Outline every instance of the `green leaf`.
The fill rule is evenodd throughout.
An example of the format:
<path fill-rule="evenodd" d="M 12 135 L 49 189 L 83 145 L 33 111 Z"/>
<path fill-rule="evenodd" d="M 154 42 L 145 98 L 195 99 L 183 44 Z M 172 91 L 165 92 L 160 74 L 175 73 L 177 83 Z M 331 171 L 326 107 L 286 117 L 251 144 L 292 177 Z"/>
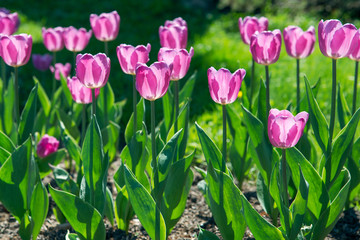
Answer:
<path fill-rule="evenodd" d="M 64 93 L 65 99 L 68 105 L 68 106 L 72 106 L 71 105 L 73 101 L 72 95 L 69 89 L 67 83 L 67 79 L 62 75 L 64 74 L 60 74 L 60 79 L 62 92 Z M 52 102 L 52 106 L 56 105 L 55 104 L 55 102 Z"/>
<path fill-rule="evenodd" d="M 97 240 L 105 239 L 106 235 L 106 231 L 104 223 L 101 215 L 96 209 L 86 202 L 72 194 L 54 189 L 50 184 L 49 191 L 53 199 L 57 205 L 63 213 L 70 224 L 77 233 L 80 239 L 99 239 Z"/>
<path fill-rule="evenodd" d="M 32 193 L 30 209 L 31 220 L 33 223 L 32 237 L 33 239 L 37 239 L 37 235 L 38 235 L 47 215 L 49 206 L 49 202 L 48 193 L 45 187 L 41 181 L 39 181 L 35 186 L 35 187 Z"/>
<path fill-rule="evenodd" d="M 0 147 L 0 167 L 2 166 L 9 157 L 11 154 L 11 153 L 4 149 L 5 148 Z"/>
<path fill-rule="evenodd" d="M 352 114 L 351 113 L 349 109 L 345 98 L 341 87 L 340 83 L 338 83 L 338 90 L 337 103 L 338 117 L 341 130 L 342 129 L 350 119 Z"/>
<path fill-rule="evenodd" d="M 66 150 L 64 149 L 59 149 L 59 150 L 51 154 L 44 158 L 39 158 L 38 161 L 38 165 L 40 173 L 40 177 L 41 179 L 48 175 L 51 171 L 49 164 L 56 166 L 66 157 Z"/>
<path fill-rule="evenodd" d="M 306 77 L 304 77 L 305 81 L 306 88 L 309 107 L 309 116 L 311 124 L 312 127 L 315 135 L 315 137 L 319 145 L 323 152 L 324 153 L 326 153 L 327 149 L 328 142 L 329 136 L 329 130 L 327 122 L 325 118 L 325 117 L 321 111 L 319 106 L 313 94 L 312 90 L 308 81 Z"/>
<path fill-rule="evenodd" d="M 18 141 L 19 144 L 23 143 L 29 136 L 33 131 L 34 124 L 34 120 L 36 117 L 36 107 L 37 93 L 38 85 L 36 84 L 34 88 L 31 91 L 20 118 L 20 121 L 18 131 L 19 140 Z"/>
<path fill-rule="evenodd" d="M 145 109 L 145 103 L 143 98 L 141 98 L 139 102 L 137 104 L 137 129 L 141 129 L 142 127 L 142 122 L 144 117 Z M 133 113 L 132 113 L 126 127 L 125 132 L 125 140 L 126 144 L 128 144 L 134 134 L 133 129 L 133 121 L 134 123 L 133 117 Z"/>
<path fill-rule="evenodd" d="M 57 109 L 57 113 L 58 117 L 63 123 L 63 124 L 70 135 L 77 141 L 79 141 L 80 137 L 80 133 L 76 123 L 69 115 L 67 115 L 63 109 Z"/>
<path fill-rule="evenodd" d="M 156 204 L 154 200 L 146 189 L 137 181 L 135 177 L 125 165 L 124 170 L 126 184 L 128 193 L 134 210 L 142 225 L 145 229 L 150 237 L 150 238 L 155 239 L 155 229 L 158 227 L 160 231 L 159 234 L 160 235 L 159 240 L 166 240 L 166 228 L 164 220 L 162 215 L 159 210 L 156 206 Z M 158 212 L 159 218 L 158 220 L 160 225 L 156 225 L 156 212 Z"/>
<path fill-rule="evenodd" d="M 31 216 L 30 218 L 29 213 L 30 212 L 26 211 L 22 219 L 19 221 L 20 225 L 19 230 L 18 232 L 22 240 L 29 240 L 31 239 L 31 235 L 33 226 L 33 222 L 31 220 Z"/>
<path fill-rule="evenodd" d="M 118 188 L 117 186 L 118 192 L 118 194 L 115 201 L 115 207 L 114 212 L 115 210 L 115 216 L 117 223 L 117 227 L 122 230 L 126 232 L 128 231 L 130 221 L 133 217 L 134 216 L 134 212 L 131 204 L 129 198 L 128 193 L 126 189 L 126 185 L 122 188 Z"/>
<path fill-rule="evenodd" d="M 76 162 L 77 166 L 80 166 L 81 160 L 81 149 L 78 145 L 76 141 L 73 137 L 69 135 L 64 133 L 63 135 L 62 133 L 62 142 L 68 153 L 71 158 Z"/>
<path fill-rule="evenodd" d="M 246 228 L 245 220 L 242 216 L 242 211 L 241 213 L 242 205 L 242 194 L 233 182 L 231 178 L 225 173 L 213 168 L 211 162 L 208 166 L 207 183 L 208 181 L 208 192 L 210 203 L 210 208 L 213 214 L 213 216 L 222 236 L 225 240 L 238 239 L 242 239 Z"/>
<path fill-rule="evenodd" d="M 115 99 L 114 94 L 109 82 L 107 82 L 107 83 L 104 87 L 100 88 L 100 92 L 97 98 L 97 115 L 98 123 L 101 129 L 105 128 L 108 123 L 105 123 L 105 99 L 106 97 L 106 102 L 107 108 L 106 106 L 108 120 L 115 121 L 114 115 L 115 113 L 114 105 Z"/>
<path fill-rule="evenodd" d="M 15 150 L 15 146 L 9 137 L 4 133 L 0 131 L 0 146 L 4 149 L 11 153 Z"/>
<path fill-rule="evenodd" d="M 53 170 L 54 180 L 55 178 L 56 183 L 63 191 L 71 193 L 75 195 L 78 195 L 79 193 L 79 188 L 73 179 L 72 179 L 67 171 L 61 168 L 57 167 L 56 166 Z"/>
<path fill-rule="evenodd" d="M 120 127 L 119 125 L 111 121 L 109 121 L 109 123 L 106 127 L 106 128 L 102 130 L 102 135 L 104 143 L 104 151 L 107 152 L 108 152 L 110 160 L 111 163 L 114 159 L 115 159 L 117 151 L 118 141 L 119 139 Z"/>
<path fill-rule="evenodd" d="M 32 190 L 35 184 L 36 171 L 35 170 L 35 162 L 34 158 L 32 154 L 32 145 L 31 140 L 29 137 L 24 143 L 15 150 L 0 169 L 0 200 L 6 209 L 20 222 L 30 205 L 30 199 Z"/>
<path fill-rule="evenodd" d="M 105 211 L 105 215 L 109 220 L 112 226 L 113 228 L 114 226 L 114 204 L 112 196 L 112 194 L 109 188 L 106 187 L 106 198 Z"/>
<path fill-rule="evenodd" d="M 40 102 L 46 118 L 49 117 L 50 112 L 51 108 L 51 104 L 47 95 L 44 89 L 38 79 L 34 76 L 33 79 L 36 86 L 37 84 L 38 88 L 38 97 Z"/>
<path fill-rule="evenodd" d="M 185 81 L 185 84 L 182 88 L 179 93 L 179 102 L 181 103 L 187 101 L 187 99 L 191 98 L 192 93 L 195 85 L 197 73 L 196 71 Z"/>
<path fill-rule="evenodd" d="M 212 233 L 201 228 L 200 227 L 199 232 L 198 240 L 220 240 L 216 235 Z"/>
<path fill-rule="evenodd" d="M 4 104 L 4 116 L 3 117 L 4 131 L 6 134 L 6 135 L 10 136 L 13 130 L 14 126 L 14 121 L 8 121 L 8 119 L 14 119 L 14 103 L 15 95 L 14 80 L 10 81 L 9 81 L 8 87 L 7 90 L 4 95 L 4 103 L 6 102 L 6 104 Z M 14 79 L 14 77 L 12 74 L 12 79 Z"/>
<path fill-rule="evenodd" d="M 170 86 L 169 88 L 166 94 L 162 97 L 162 101 L 164 118 L 164 125 L 165 129 L 163 134 L 167 134 L 171 127 L 174 122 L 175 113 L 175 109 L 173 106 L 174 101 L 174 97 L 171 91 L 171 90 Z M 171 86 L 172 85 L 174 84 L 169 85 Z"/>
<path fill-rule="evenodd" d="M 260 85 L 258 99 L 258 110 L 257 114 L 258 119 L 262 122 L 263 126 L 267 126 L 268 116 L 266 102 L 266 88 L 265 83 L 261 78 L 260 83 Z"/>
<path fill-rule="evenodd" d="M 80 238 L 76 235 L 78 234 L 72 233 L 71 232 L 70 234 L 69 229 L 65 237 L 65 240 L 79 240 Z"/>

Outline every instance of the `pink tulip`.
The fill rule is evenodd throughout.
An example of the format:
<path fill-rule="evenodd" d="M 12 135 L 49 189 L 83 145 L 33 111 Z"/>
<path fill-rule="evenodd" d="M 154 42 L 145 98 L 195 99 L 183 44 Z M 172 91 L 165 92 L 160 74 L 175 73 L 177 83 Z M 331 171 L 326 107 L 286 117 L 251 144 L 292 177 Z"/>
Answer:
<path fill-rule="evenodd" d="M 17 13 L 12 13 L 0 12 L 0 34 L 11 35 L 16 32 L 18 28 L 20 23 L 19 18 Z"/>
<path fill-rule="evenodd" d="M 110 59 L 104 53 L 100 53 L 94 56 L 90 54 L 83 54 L 85 55 L 79 54 L 77 55 L 76 64 L 76 75 L 79 80 L 85 87 L 92 88 L 99 88 L 103 87 L 106 83 L 109 77 L 110 71 Z"/>
<path fill-rule="evenodd" d="M 273 31 L 264 31 L 260 33 L 256 33 L 251 37 L 250 46 L 250 51 L 252 54 L 254 60 L 259 64 L 265 65 L 269 65 L 276 62 L 278 59 L 280 54 L 281 46 L 281 34 L 280 30 L 277 29 Z"/>
<path fill-rule="evenodd" d="M 239 91 L 243 80 L 247 72 L 243 69 L 239 69 L 232 74 L 228 69 L 222 68 L 217 71 L 215 68 L 212 67 L 207 70 L 208 79 L 208 83 L 211 97 L 215 102 L 223 105 L 231 103 L 235 101 L 238 96 Z"/>
<path fill-rule="evenodd" d="M 283 34 L 286 50 L 289 56 L 293 57 L 298 59 L 307 57 L 313 52 L 315 43 L 315 30 L 313 26 L 310 26 L 307 31 L 304 32 L 300 27 L 294 26 L 289 26 L 284 29 Z"/>
<path fill-rule="evenodd" d="M 119 62 L 122 69 L 124 73 L 132 75 L 135 75 L 136 65 L 139 63 L 147 63 L 149 60 L 149 55 L 151 48 L 151 44 L 147 44 L 146 48 L 144 45 L 141 45 L 134 47 L 130 45 L 122 44 L 121 45 L 116 48 L 118 49 L 116 49 Z"/>
<path fill-rule="evenodd" d="M 191 47 L 189 52 L 185 49 L 179 49 L 161 48 L 158 54 L 158 61 L 163 61 L 170 66 L 171 64 L 172 66 L 172 71 L 170 80 L 175 80 L 175 81 L 183 78 L 186 74 L 189 68 L 192 56 L 193 56 L 194 52 L 193 48 Z"/>
<path fill-rule="evenodd" d="M 119 31 L 120 23 L 120 17 L 116 10 L 110 13 L 103 13 L 99 16 L 95 14 L 91 14 L 90 17 L 90 23 L 95 36 L 98 40 L 103 41 L 110 41 L 114 40 L 117 36 Z"/>
<path fill-rule="evenodd" d="M 318 27 L 318 32 L 319 46 L 322 53 L 326 56 L 335 59 L 342 58 L 347 56 L 357 47 L 357 43 L 354 37 L 358 32 L 355 26 L 351 24 L 347 24 L 343 25 L 339 20 L 325 20 L 327 21 L 320 20 Z"/>
<path fill-rule="evenodd" d="M 360 30 L 358 30 L 356 34 L 354 36 L 353 40 L 356 47 L 354 47 L 349 51 L 348 56 L 351 59 L 356 61 L 360 61 Z"/>
<path fill-rule="evenodd" d="M 92 102 L 92 94 L 91 89 L 84 86 L 77 78 L 78 77 L 71 77 L 73 78 L 68 77 L 67 80 L 67 85 L 72 95 L 73 100 L 77 103 L 82 104 L 87 104 Z M 96 99 L 100 92 L 100 90 L 101 89 L 97 88 L 95 90 L 95 98 L 96 96 Z"/>
<path fill-rule="evenodd" d="M 49 69 L 52 60 L 52 56 L 49 54 L 43 54 L 45 55 L 37 54 L 32 54 L 32 61 L 35 68 L 41 71 L 45 71 Z"/>
<path fill-rule="evenodd" d="M 56 80 L 60 80 L 61 79 L 61 75 L 59 74 L 62 74 L 65 79 L 70 75 L 71 69 L 71 65 L 70 63 L 66 63 L 65 65 L 61 63 L 56 63 L 55 66 L 50 66 L 50 69 L 53 74 L 54 72 L 54 75 Z"/>
<path fill-rule="evenodd" d="M 251 36 L 256 32 L 260 32 L 267 31 L 268 29 L 268 19 L 264 17 L 259 18 L 247 16 L 242 21 L 242 18 L 239 18 L 238 23 L 239 28 L 241 36 L 242 39 L 245 44 L 249 45 L 250 43 Z"/>
<path fill-rule="evenodd" d="M 305 125 L 308 119 L 309 115 L 307 112 L 301 112 L 294 117 L 291 112 L 287 110 L 283 110 L 279 111 L 278 109 L 271 109 L 269 113 L 268 122 L 268 133 L 269 139 L 272 145 L 279 148 L 289 148 L 293 147 L 297 144 L 303 133 Z"/>
<path fill-rule="evenodd" d="M 14 67 L 18 67 L 26 64 L 29 60 L 31 54 L 32 46 L 32 36 L 30 35 L 24 34 L 20 34 L 18 35 L 9 35 L 11 36 L 4 35 L 0 35 L 0 55 L 3 59 L 7 65 Z"/>
<path fill-rule="evenodd" d="M 64 28 L 60 27 L 52 28 L 47 28 L 47 29 L 43 27 L 42 30 L 42 35 L 44 44 L 48 51 L 52 52 L 56 52 L 62 50 L 64 47 L 64 42 L 62 34 L 63 34 Z"/>
<path fill-rule="evenodd" d="M 37 153 L 38 157 L 42 158 L 46 157 L 52 153 L 56 152 L 58 148 L 59 144 L 59 141 L 54 137 L 45 134 L 41 139 L 38 144 L 37 147 Z"/>
<path fill-rule="evenodd" d="M 92 34 L 92 31 L 90 30 L 87 32 L 85 28 L 83 28 L 77 29 L 72 26 L 71 26 L 64 29 L 63 34 L 64 43 L 67 50 L 74 52 L 79 52 L 83 51 L 88 44 Z"/>
<path fill-rule="evenodd" d="M 160 26 L 159 30 L 160 42 L 162 47 L 185 49 L 187 45 L 188 31 L 186 21 L 181 18 L 177 18 L 172 21 L 166 21 L 164 26 Z"/>
<path fill-rule="evenodd" d="M 164 62 L 155 62 L 149 67 L 144 64 L 138 64 L 136 71 L 136 88 L 142 97 L 150 101 L 155 101 L 155 100 L 164 96 L 168 89 L 169 85 L 171 72 L 171 68 Z"/>

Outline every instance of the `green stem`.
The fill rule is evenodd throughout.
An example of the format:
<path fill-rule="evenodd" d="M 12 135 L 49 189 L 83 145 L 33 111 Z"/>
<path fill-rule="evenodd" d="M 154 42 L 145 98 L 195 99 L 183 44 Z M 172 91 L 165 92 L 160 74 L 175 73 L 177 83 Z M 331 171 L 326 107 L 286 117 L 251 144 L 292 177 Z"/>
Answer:
<path fill-rule="evenodd" d="M 175 113 L 175 119 L 174 128 L 174 132 L 175 134 L 178 130 L 178 123 L 179 107 L 179 83 L 178 81 L 174 81 L 174 97 Z"/>
<path fill-rule="evenodd" d="M 52 89 L 52 93 L 51 98 L 53 101 L 54 97 L 56 88 L 56 83 L 55 74 L 54 72 L 53 78 Z M 56 59 L 56 52 L 53 52 L 53 63 L 55 69 Z"/>
<path fill-rule="evenodd" d="M 106 40 L 104 43 L 104 47 L 105 55 L 108 56 L 108 43 Z"/>
<path fill-rule="evenodd" d="M 357 93 L 357 88 L 358 74 L 358 70 L 359 62 L 357 61 L 355 61 L 355 72 L 354 81 L 353 98 L 353 102 L 352 113 L 353 115 L 356 111 L 356 107 Z"/>
<path fill-rule="evenodd" d="M 5 94 L 7 84 L 6 77 L 6 65 L 4 60 L 2 58 L 1 61 L 1 65 L 2 73 L 3 89 L 3 93 Z"/>
<path fill-rule="evenodd" d="M 73 74 L 75 77 L 76 73 L 76 60 L 77 52 L 73 52 Z"/>
<path fill-rule="evenodd" d="M 296 72 L 297 76 L 296 74 L 297 80 L 297 111 L 299 114 L 300 110 L 300 59 L 296 59 Z"/>
<path fill-rule="evenodd" d="M 15 121 L 19 126 L 19 115 L 20 117 L 19 110 L 19 95 L 18 78 L 18 67 L 14 67 L 14 80 L 15 96 L 14 104 L 15 110 L 14 108 L 15 117 Z"/>
<path fill-rule="evenodd" d="M 250 103 L 250 111 L 252 107 L 252 101 L 254 93 L 255 84 L 254 80 L 255 82 L 255 62 L 253 57 L 252 59 L 251 74 L 250 91 L 250 97 L 249 101 Z"/>
<path fill-rule="evenodd" d="M 133 134 L 136 134 L 137 128 L 137 111 L 136 107 L 137 103 L 137 98 L 136 81 L 136 75 L 133 75 L 133 115 L 134 113 L 133 122 L 134 120 L 133 125 Z"/>
<path fill-rule="evenodd" d="M 95 89 L 91 89 L 92 95 L 92 116 L 95 115 L 96 115 L 96 100 L 95 93 Z"/>
<path fill-rule="evenodd" d="M 270 82 L 269 69 L 268 65 L 265 65 L 266 79 L 266 105 L 267 109 L 266 113 L 268 114 L 270 110 Z"/>
<path fill-rule="evenodd" d="M 160 238 L 160 220 L 159 203 L 160 205 L 159 197 L 156 192 L 159 190 L 158 187 L 159 183 L 158 172 L 158 165 L 156 161 L 156 151 L 155 130 L 155 102 L 151 100 L 151 129 L 152 159 L 153 170 L 154 182 L 154 189 L 156 205 L 155 212 L 155 228 L 156 226 L 155 233 L 155 240 L 159 240 Z"/>
<path fill-rule="evenodd" d="M 84 142 L 86 130 L 86 104 L 83 104 L 82 115 L 82 122 L 81 137 L 81 146 Z"/>
<path fill-rule="evenodd" d="M 281 166 L 282 184 L 283 190 L 282 188 L 283 200 L 286 208 L 289 208 L 288 193 L 287 181 L 286 170 L 286 149 L 282 149 L 282 155 Z"/>
<path fill-rule="evenodd" d="M 222 167 L 221 171 L 224 172 L 225 172 L 226 158 L 227 153 L 225 152 L 227 152 L 226 145 L 226 138 L 227 140 L 226 133 L 226 105 L 222 105 L 223 122 L 223 145 L 222 158 L 223 160 Z"/>

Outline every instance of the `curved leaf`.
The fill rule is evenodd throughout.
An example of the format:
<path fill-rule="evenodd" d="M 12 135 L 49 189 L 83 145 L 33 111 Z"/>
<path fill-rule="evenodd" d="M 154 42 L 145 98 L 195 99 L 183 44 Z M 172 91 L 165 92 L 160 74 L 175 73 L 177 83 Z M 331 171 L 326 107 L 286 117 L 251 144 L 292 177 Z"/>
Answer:
<path fill-rule="evenodd" d="M 48 193 L 45 187 L 41 181 L 39 181 L 35 186 L 32 195 L 30 209 L 31 220 L 33 223 L 33 228 L 32 233 L 33 239 L 37 239 L 37 235 L 38 235 L 47 215 L 49 206 L 49 202 Z"/>

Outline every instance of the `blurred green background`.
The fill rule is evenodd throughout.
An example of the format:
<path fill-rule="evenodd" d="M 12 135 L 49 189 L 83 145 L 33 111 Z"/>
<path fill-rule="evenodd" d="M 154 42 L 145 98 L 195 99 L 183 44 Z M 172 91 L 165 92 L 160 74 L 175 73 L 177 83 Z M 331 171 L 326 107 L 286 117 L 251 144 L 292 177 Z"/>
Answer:
<path fill-rule="evenodd" d="M 322 19 L 339 18 L 343 23 L 350 22 L 359 27 L 360 2 L 353 0 L 346 1 L 334 0 L 316 0 L 312 1 L 280 0 L 265 1 L 259 0 L 173 0 L 169 1 L 161 0 L 150 0 L 146 1 L 134 0 L 102 0 L 60 0 L 56 1 L 40 0 L 2 0 L 0 6 L 18 12 L 22 21 L 18 33 L 27 33 L 32 35 L 34 40 L 33 53 L 48 53 L 42 42 L 41 27 L 73 26 L 77 28 L 83 27 L 90 29 L 89 16 L 93 13 L 99 14 L 117 10 L 121 18 L 120 31 L 117 39 L 109 43 L 109 56 L 111 60 L 110 82 L 114 90 L 117 100 L 128 99 L 121 125 L 123 131 L 132 111 L 131 102 L 132 77 L 122 73 L 116 54 L 116 47 L 122 43 L 134 45 L 151 43 L 152 49 L 150 55 L 150 63 L 157 60 L 157 53 L 160 47 L 158 32 L 159 26 L 164 24 L 165 20 L 171 20 L 180 16 L 187 21 L 189 30 L 188 50 L 192 45 L 195 52 L 188 75 L 180 82 L 181 86 L 193 72 L 197 71 L 196 84 L 192 99 L 191 110 L 192 122 L 197 121 L 214 138 L 217 143 L 221 143 L 221 127 L 222 121 L 219 107 L 211 100 L 208 89 L 206 71 L 211 65 L 217 69 L 221 67 L 227 68 L 232 72 L 239 68 L 245 68 L 249 74 L 245 78 L 250 79 L 251 56 L 248 46 L 241 41 L 238 26 L 238 18 L 248 16 L 266 16 L 269 20 L 269 30 L 278 29 L 282 30 L 289 25 L 297 25 L 306 30 L 311 24 L 317 29 L 318 22 Z M 272 107 L 283 109 L 292 101 L 296 100 L 296 91 L 295 60 L 287 56 L 284 45 L 278 62 L 270 66 L 271 80 L 271 101 Z M 306 59 L 301 61 L 301 76 L 306 75 L 312 84 L 321 78 L 321 84 L 318 96 L 319 105 L 328 116 L 330 108 L 331 76 L 331 59 L 323 56 L 319 50 L 317 42 L 314 53 Z M 48 91 L 51 92 L 51 75 L 49 71 L 44 74 L 35 69 L 30 61 L 26 66 L 20 68 L 20 90 L 21 102 L 24 103 L 33 85 L 32 75 L 36 75 Z M 349 105 L 352 100 L 352 90 L 354 78 L 354 62 L 346 58 L 338 60 L 338 77 Z M 104 45 L 93 36 L 84 52 L 95 54 L 104 51 Z M 65 49 L 56 55 L 58 62 L 68 62 L 73 63 L 73 54 Z M 256 65 L 256 82 L 265 76 L 264 66 Z M 159 99 L 156 103 L 158 121 L 162 118 L 161 102 Z M 196 148 L 197 136 L 192 125 L 192 133 L 190 139 Z M 303 81 L 301 92 L 305 94 Z M 8 77 L 11 72 L 8 67 Z"/>

